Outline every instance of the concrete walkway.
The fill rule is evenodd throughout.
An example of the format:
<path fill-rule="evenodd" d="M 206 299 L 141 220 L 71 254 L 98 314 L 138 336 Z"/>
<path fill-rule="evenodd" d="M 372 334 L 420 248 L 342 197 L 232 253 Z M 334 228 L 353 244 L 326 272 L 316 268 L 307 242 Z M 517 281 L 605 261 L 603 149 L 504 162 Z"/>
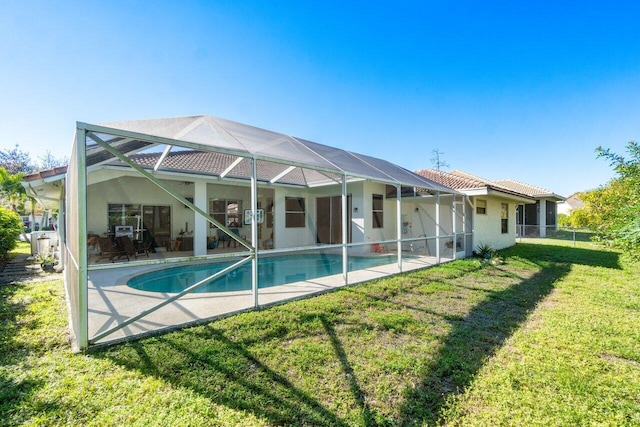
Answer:
<path fill-rule="evenodd" d="M 32 256 L 25 254 L 19 254 L 4 264 L 0 265 L 0 285 L 13 284 L 26 282 L 52 280 L 57 280 L 62 278 L 62 274 L 55 272 L 44 272 L 38 263 L 34 261 Z"/>

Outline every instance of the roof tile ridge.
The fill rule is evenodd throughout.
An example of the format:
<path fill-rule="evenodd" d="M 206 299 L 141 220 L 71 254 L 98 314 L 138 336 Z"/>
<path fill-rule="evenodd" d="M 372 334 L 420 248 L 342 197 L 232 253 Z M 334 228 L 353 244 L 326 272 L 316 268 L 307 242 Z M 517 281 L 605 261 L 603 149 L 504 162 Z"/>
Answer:
<path fill-rule="evenodd" d="M 509 182 L 517 185 L 521 185 L 525 187 L 538 192 L 538 194 L 552 194 L 554 193 L 550 190 L 546 189 L 545 188 L 522 182 L 517 180 L 511 179 L 506 179 L 501 181 L 504 181 Z"/>
<path fill-rule="evenodd" d="M 466 172 L 461 170 L 454 170 L 451 174 L 455 177 L 465 179 L 469 181 L 473 182 L 476 187 L 489 187 L 492 185 L 492 181 Z"/>
<path fill-rule="evenodd" d="M 455 170 L 451 173 L 456 176 L 460 176 L 487 184 L 491 183 L 492 181 L 482 177 L 460 170 Z"/>
<path fill-rule="evenodd" d="M 440 171 L 433 169 L 426 169 L 425 172 L 435 174 L 442 180 L 446 182 L 449 181 L 453 181 L 457 183 L 457 185 L 467 185 L 470 187 L 463 187 L 460 189 L 468 189 L 479 188 L 488 186 L 486 182 L 480 181 L 469 176 L 461 171 L 453 171 L 456 172 L 461 172 L 460 174 L 456 174 L 451 172 Z M 448 185 L 441 182 L 440 184 L 448 187 Z"/>

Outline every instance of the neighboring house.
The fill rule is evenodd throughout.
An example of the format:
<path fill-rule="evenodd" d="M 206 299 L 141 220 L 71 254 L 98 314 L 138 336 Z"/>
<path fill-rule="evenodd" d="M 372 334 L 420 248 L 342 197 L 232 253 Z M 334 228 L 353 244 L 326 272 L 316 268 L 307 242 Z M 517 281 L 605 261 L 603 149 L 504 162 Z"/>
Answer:
<path fill-rule="evenodd" d="M 568 215 L 574 210 L 582 208 L 584 206 L 584 202 L 580 198 L 580 193 L 576 192 L 568 196 L 565 201 L 561 202 L 562 203 L 557 203 L 557 213 L 560 214 Z"/>
<path fill-rule="evenodd" d="M 461 171 L 445 172 L 431 169 L 415 171 L 416 173 L 440 184 L 460 192 L 469 197 L 472 207 L 473 245 L 475 250 L 481 245 L 488 245 L 495 249 L 502 249 L 514 245 L 516 241 L 516 211 L 518 206 L 525 204 L 535 204 L 534 198 L 520 193 L 490 181 Z"/>
<path fill-rule="evenodd" d="M 74 340 L 80 349 L 234 313 L 438 263 L 469 255 L 473 249 L 468 200 L 463 194 L 387 161 L 211 116 L 195 116 L 94 125 L 78 123 L 67 173 L 53 171 L 25 177 L 23 183 L 30 194 L 60 207 L 62 256 Z M 512 223 L 507 224 L 507 234 L 513 235 Z M 213 288 L 202 288 L 223 281 Z M 203 266 L 213 270 L 200 271 Z"/>
<path fill-rule="evenodd" d="M 557 229 L 557 203 L 565 201 L 565 198 L 546 189 L 513 180 L 500 180 L 495 183 L 504 187 L 509 188 L 521 194 L 535 198 L 535 204 L 522 204 L 518 206 L 517 215 L 517 230 L 518 236 L 529 237 L 545 237 L 554 233 Z"/>

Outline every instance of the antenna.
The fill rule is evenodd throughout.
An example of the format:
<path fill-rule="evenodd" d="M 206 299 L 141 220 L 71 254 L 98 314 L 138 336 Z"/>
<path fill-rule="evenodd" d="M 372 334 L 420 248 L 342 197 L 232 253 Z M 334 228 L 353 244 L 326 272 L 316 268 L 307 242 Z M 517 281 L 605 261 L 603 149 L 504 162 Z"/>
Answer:
<path fill-rule="evenodd" d="M 431 159 L 431 162 L 439 173 L 441 168 L 448 168 L 451 166 L 440 158 L 440 157 L 446 153 L 439 151 L 439 149 L 435 149 L 431 151 L 433 156 Z"/>

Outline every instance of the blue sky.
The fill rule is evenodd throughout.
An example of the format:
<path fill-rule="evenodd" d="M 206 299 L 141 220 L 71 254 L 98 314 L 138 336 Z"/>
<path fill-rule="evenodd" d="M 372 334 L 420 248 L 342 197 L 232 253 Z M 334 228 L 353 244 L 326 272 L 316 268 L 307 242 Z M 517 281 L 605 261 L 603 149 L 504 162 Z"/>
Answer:
<path fill-rule="evenodd" d="M 37 157 L 49 150 L 59 157 L 69 155 L 76 121 L 92 123 L 209 114 L 386 159 L 412 170 L 431 167 L 432 150 L 439 149 L 451 170 L 459 169 L 490 179 L 518 179 L 564 195 L 596 187 L 614 176 L 606 161 L 595 159 L 595 148 L 601 145 L 622 153 L 627 141 L 640 139 L 640 2 L 563 2 L 463 1 L 379 2 L 179 1 L 39 2 L 0 0 L 0 150 L 18 145 Z"/>

